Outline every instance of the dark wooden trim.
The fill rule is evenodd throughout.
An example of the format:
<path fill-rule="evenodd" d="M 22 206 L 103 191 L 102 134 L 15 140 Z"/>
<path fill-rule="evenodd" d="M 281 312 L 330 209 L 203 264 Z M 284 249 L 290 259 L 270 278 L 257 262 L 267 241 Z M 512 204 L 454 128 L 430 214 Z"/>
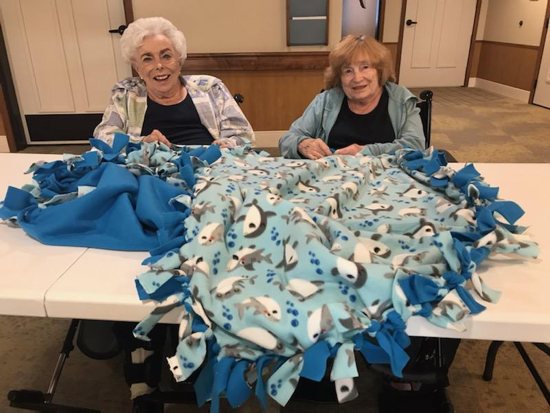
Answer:
<path fill-rule="evenodd" d="M 131 0 L 123 0 L 123 4 L 125 17 L 126 25 L 127 25 L 134 21 L 133 5 L 133 1 Z"/>
<path fill-rule="evenodd" d="M 330 20 L 330 0 L 327 0 L 326 7 L 326 22 L 325 41 L 325 45 L 327 45 L 329 44 L 329 40 Z"/>
<path fill-rule="evenodd" d="M 123 0 L 123 4 L 125 19 L 126 25 L 128 25 L 134 21 L 133 2 L 133 0 Z M 131 69 L 133 77 L 137 77 L 139 75 L 132 65 Z"/>
<path fill-rule="evenodd" d="M 7 102 L 4 95 L 3 89 L 0 83 L 0 114 L 5 130 L 8 146 L 10 152 L 16 152 L 17 150 L 16 144 L 14 139 L 9 112 L 7 106 Z"/>
<path fill-rule="evenodd" d="M 401 11 L 400 26 L 399 31 L 398 44 L 395 63 L 396 81 L 399 82 L 400 70 L 401 57 L 403 44 L 404 26 L 404 20 L 406 12 L 407 4 L 407 0 L 403 0 L 401 7 L 402 7 Z"/>
<path fill-rule="evenodd" d="M 482 0 L 477 0 L 473 26 L 470 44 L 469 49 L 468 58 L 466 67 L 463 86 L 468 86 L 469 77 L 470 77 L 471 68 L 474 56 L 475 49 L 474 45 L 476 40 L 477 31 L 478 27 Z"/>
<path fill-rule="evenodd" d="M 550 18 L 550 2 L 548 2 L 545 14 L 545 18 L 539 46 L 538 48 L 539 50 L 535 67 L 536 69 L 532 83 L 528 102 L 533 105 L 534 96 L 536 89 L 538 79 L 544 51 L 545 41 L 546 43 L 546 38 L 548 34 L 548 27 L 547 23 Z"/>
<path fill-rule="evenodd" d="M 506 42 L 502 42 L 485 40 L 476 40 L 477 43 L 500 45 L 510 47 L 520 48 L 534 50 L 538 50 L 540 46 L 536 46 Z"/>
<path fill-rule="evenodd" d="M 11 73 L 9 61 L 2 31 L 0 26 L 0 82 L 2 86 L 3 103 L 6 110 L 4 121 L 9 149 L 13 152 L 23 149 L 27 146 L 26 138 L 16 93 L 14 82 Z"/>
<path fill-rule="evenodd" d="M 183 72 L 208 70 L 211 71 L 217 70 L 238 71 L 263 71 L 272 70 L 276 71 L 287 70 L 324 70 L 328 65 L 328 51 L 324 52 L 289 52 L 255 53 L 193 53 L 189 54 L 183 68 Z"/>
<path fill-rule="evenodd" d="M 379 23 L 377 28 L 376 39 L 381 43 L 383 43 L 383 32 L 385 20 L 385 14 L 386 0 L 380 0 L 379 7 L 379 14 L 378 18 Z"/>

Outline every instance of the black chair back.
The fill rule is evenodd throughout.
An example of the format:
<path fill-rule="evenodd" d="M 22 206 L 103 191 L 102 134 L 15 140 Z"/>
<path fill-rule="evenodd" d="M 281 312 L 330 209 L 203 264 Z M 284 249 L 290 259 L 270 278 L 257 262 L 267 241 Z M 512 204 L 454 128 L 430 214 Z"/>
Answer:
<path fill-rule="evenodd" d="M 430 90 L 424 90 L 419 95 L 420 99 L 416 106 L 420 109 L 420 115 L 423 127 L 425 138 L 425 146 L 426 148 L 430 147 L 431 139 L 431 120 L 432 104 L 433 92 Z"/>

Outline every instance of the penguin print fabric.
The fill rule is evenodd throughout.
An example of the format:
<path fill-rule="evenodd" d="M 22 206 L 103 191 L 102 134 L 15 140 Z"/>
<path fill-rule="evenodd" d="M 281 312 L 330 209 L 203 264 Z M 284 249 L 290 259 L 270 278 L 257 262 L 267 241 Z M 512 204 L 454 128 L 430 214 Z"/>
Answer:
<path fill-rule="evenodd" d="M 319 381 L 325 376 L 328 358 L 333 360 L 330 378 L 334 381 L 338 398 L 342 403 L 356 396 L 353 380 L 358 374 L 354 357 L 359 353 L 370 363 L 387 363 L 398 377 L 408 360 L 406 322 L 416 314 L 441 327 L 464 330 L 466 317 L 483 311 L 482 301 L 497 302 L 499 293 L 488 288 L 476 271 L 482 260 L 495 253 L 536 257 L 538 246 L 514 224 L 524 213 L 516 203 L 498 199 L 498 189 L 487 185 L 471 163 L 457 171 L 447 166 L 442 153 L 432 149 L 424 151 L 401 150 L 389 156 L 331 156 L 316 161 L 277 159 L 244 147 L 221 151 L 216 145 L 206 148 L 171 148 L 153 143 L 133 146 L 125 135 L 116 135 L 112 147 L 92 139 L 95 150 L 59 161 L 31 166 L 34 182 L 20 190 L 11 187 L 0 209 L 0 218 L 16 223 L 39 241 L 54 245 L 77 245 L 116 249 L 150 250 L 148 270 L 136 277 L 138 297 L 157 302 L 155 310 L 135 328 L 134 334 L 146 341 L 148 332 L 170 311 L 179 312 L 179 343 L 176 354 L 167 360 L 176 380 L 184 380 L 199 369 L 195 387 L 199 405 L 211 401 L 211 412 L 217 412 L 222 395 L 235 408 L 254 394 L 265 407 L 268 396 L 285 406 L 301 377 Z"/>
<path fill-rule="evenodd" d="M 147 333 L 165 313 L 177 307 L 181 314 L 178 352 L 167 360 L 176 380 L 184 380 L 202 365 L 195 387 L 199 404 L 210 401 L 212 411 L 218 410 L 219 396 L 225 396 L 233 407 L 242 404 L 253 392 L 264 405 L 268 396 L 285 406 L 301 377 L 318 380 L 325 376 L 327 359 L 335 359 L 330 374 L 341 402 L 354 398 L 353 378 L 358 375 L 354 357 L 359 351 L 369 363 L 388 363 L 398 377 L 408 360 L 406 322 L 413 315 L 420 315 L 441 327 L 465 330 L 464 319 L 485 309 L 478 301 L 496 302 L 499 294 L 488 287 L 475 270 L 490 254 L 503 253 L 535 258 L 538 246 L 520 233 L 523 229 L 513 224 L 524 213 L 515 203 L 498 199 L 498 188 L 489 187 L 471 164 L 458 171 L 449 168 L 439 151 L 399 151 L 395 154 L 370 157 L 331 156 L 316 161 L 275 158 L 241 150 L 226 151 L 218 161 L 197 171 L 190 216 L 185 221 L 188 243 L 148 262 L 151 269 L 137 278 L 141 298 L 161 301 L 154 313 L 136 327 L 135 334 L 146 339 Z"/>

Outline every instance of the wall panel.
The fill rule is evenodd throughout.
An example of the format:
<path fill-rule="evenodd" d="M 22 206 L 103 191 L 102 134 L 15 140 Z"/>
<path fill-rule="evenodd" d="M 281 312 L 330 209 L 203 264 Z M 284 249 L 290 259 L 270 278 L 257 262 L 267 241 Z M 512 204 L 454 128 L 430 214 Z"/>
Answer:
<path fill-rule="evenodd" d="M 244 71 L 202 70 L 197 73 L 206 73 L 222 79 L 233 95 L 239 93 L 244 96 L 244 101 L 241 105 L 242 110 L 254 129 L 258 131 L 277 130 L 287 130 L 292 122 L 300 116 L 316 94 L 320 92 L 323 87 L 323 72 L 316 70 L 298 70 L 276 71 L 267 70 L 259 71 Z"/>
<path fill-rule="evenodd" d="M 537 46 L 540 44 L 540 38 L 544 23 L 547 0 L 539 0 L 535 1 L 525 0 L 487 0 L 487 11 L 483 34 L 483 40 L 489 41 Z"/>
<path fill-rule="evenodd" d="M 240 94 L 244 96 L 244 102 L 240 105 L 255 131 L 287 130 L 291 123 L 300 116 L 316 94 L 323 89 L 323 73 L 328 64 L 328 52 L 297 52 L 291 53 L 278 52 L 274 53 L 247 53 L 191 54 L 185 63 L 183 70 L 185 74 L 210 74 L 223 80 L 232 94 Z"/>
<path fill-rule="evenodd" d="M 531 91 L 532 83 L 536 76 L 538 52 L 538 47 L 534 47 L 514 44 L 483 41 L 480 47 L 479 60 L 476 77 L 520 89 Z"/>

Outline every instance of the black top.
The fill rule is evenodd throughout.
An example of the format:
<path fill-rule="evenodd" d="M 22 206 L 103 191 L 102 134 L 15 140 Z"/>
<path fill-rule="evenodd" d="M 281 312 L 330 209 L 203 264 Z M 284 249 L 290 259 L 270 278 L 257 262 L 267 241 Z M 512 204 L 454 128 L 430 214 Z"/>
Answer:
<path fill-rule="evenodd" d="M 349 109 L 347 97 L 344 97 L 337 119 L 329 134 L 328 141 L 328 146 L 334 149 L 338 149 L 346 147 L 354 143 L 361 145 L 377 143 L 387 143 L 395 141 L 395 133 L 392 126 L 388 110 L 388 92 L 384 87 L 382 95 L 375 109 L 369 113 L 365 114 L 355 114 Z"/>
<path fill-rule="evenodd" d="M 172 105 L 162 105 L 155 102 L 148 97 L 147 100 L 147 109 L 145 115 L 141 135 L 145 136 L 149 135 L 155 128 L 162 133 L 169 139 L 171 143 L 189 145 L 207 145 L 213 143 L 213 138 L 206 128 L 201 122 L 197 111 L 189 94 L 186 97 L 182 102 Z"/>

